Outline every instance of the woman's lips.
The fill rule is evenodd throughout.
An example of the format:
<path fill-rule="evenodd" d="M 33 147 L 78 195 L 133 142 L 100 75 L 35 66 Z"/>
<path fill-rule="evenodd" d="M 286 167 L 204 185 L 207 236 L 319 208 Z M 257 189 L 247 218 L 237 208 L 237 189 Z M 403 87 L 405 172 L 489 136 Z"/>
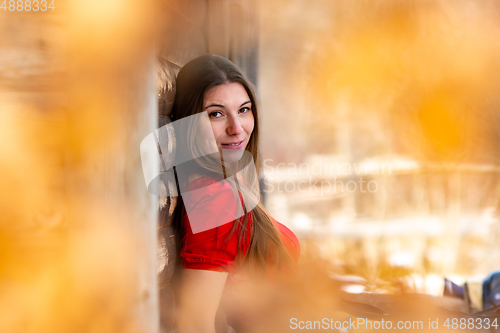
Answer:
<path fill-rule="evenodd" d="M 242 149 L 243 147 L 243 143 L 244 141 L 245 140 L 233 143 L 231 143 L 221 144 L 222 148 L 227 149 Z"/>

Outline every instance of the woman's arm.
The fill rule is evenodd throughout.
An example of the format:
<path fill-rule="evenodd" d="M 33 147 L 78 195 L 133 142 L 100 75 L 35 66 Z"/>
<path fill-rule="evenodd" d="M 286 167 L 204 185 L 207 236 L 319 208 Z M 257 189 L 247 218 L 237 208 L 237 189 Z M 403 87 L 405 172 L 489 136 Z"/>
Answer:
<path fill-rule="evenodd" d="M 224 272 L 190 269 L 182 269 L 180 297 L 180 307 L 178 329 L 178 333 L 215 333 L 215 320 L 217 311 L 223 292 L 228 273 Z"/>

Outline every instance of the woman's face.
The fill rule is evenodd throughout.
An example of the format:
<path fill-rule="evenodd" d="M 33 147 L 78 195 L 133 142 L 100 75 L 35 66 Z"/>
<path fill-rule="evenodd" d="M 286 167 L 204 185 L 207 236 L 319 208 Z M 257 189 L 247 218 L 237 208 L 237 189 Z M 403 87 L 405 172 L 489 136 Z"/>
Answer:
<path fill-rule="evenodd" d="M 221 153 L 224 148 L 224 158 L 226 162 L 236 162 L 226 159 L 240 159 L 232 156 L 241 156 L 244 149 L 246 148 L 254 128 L 254 117 L 252 111 L 252 104 L 248 95 L 244 87 L 239 83 L 229 83 L 212 87 L 204 93 L 203 111 L 207 111 L 218 148 Z"/>

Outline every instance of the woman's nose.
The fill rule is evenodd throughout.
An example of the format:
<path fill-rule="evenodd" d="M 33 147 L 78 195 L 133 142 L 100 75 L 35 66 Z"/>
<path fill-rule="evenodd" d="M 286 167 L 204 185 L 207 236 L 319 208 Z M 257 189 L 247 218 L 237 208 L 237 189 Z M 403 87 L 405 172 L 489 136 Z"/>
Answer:
<path fill-rule="evenodd" d="M 231 117 L 228 121 L 230 122 L 229 123 L 226 129 L 228 135 L 236 135 L 240 134 L 243 130 L 240 120 L 238 117 Z"/>

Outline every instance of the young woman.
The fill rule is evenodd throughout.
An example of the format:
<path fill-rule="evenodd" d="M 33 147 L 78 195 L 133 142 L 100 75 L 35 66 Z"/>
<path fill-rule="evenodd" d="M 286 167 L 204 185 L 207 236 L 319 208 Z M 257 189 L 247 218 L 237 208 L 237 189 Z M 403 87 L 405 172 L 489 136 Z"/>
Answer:
<path fill-rule="evenodd" d="M 179 333 L 192 332 L 215 332 L 215 322 L 221 300 L 243 271 L 260 272 L 267 276 L 276 276 L 282 270 L 289 271 L 297 262 L 300 250 L 297 238 L 290 230 L 270 217 L 255 197 L 259 190 L 255 179 L 258 174 L 259 116 L 255 95 L 251 85 L 231 61 L 217 55 L 205 55 L 191 61 L 180 70 L 176 82 L 176 94 L 171 116 L 172 120 L 193 119 L 191 123 L 180 130 L 176 128 L 176 144 L 178 148 L 199 152 L 193 154 L 194 158 L 176 167 L 176 175 L 182 195 L 174 213 L 174 224 L 180 247 L 181 262 L 179 296 L 180 309 L 178 327 Z M 224 309 L 231 327 L 245 326 L 245 315 L 235 315 L 239 311 L 230 304 Z M 212 133 L 204 136 L 201 124 L 207 116 Z M 199 137 L 214 138 L 212 154 L 203 154 L 198 151 L 210 151 L 210 142 Z"/>

